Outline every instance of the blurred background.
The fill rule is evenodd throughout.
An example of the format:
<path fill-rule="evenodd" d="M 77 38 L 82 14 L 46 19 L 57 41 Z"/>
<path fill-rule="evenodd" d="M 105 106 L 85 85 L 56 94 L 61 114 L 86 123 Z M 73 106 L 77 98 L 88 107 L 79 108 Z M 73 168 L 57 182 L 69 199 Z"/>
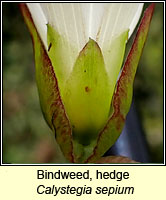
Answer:
<path fill-rule="evenodd" d="M 33 49 L 30 35 L 22 17 L 17 3 L 2 3 L 3 19 L 3 102 L 3 163 L 65 163 L 66 161 L 63 157 L 57 145 L 53 134 L 50 130 L 43 118 L 40 108 L 37 89 L 35 79 L 35 71 L 33 53 Z M 156 3 L 155 11 L 153 16 L 149 34 L 137 72 L 134 85 L 134 98 L 135 109 L 145 137 L 150 158 L 150 162 L 157 163 L 163 163 L 163 3 Z M 132 44 L 132 37 L 127 46 L 127 50 Z M 145 3 L 144 10 L 149 4 Z"/>

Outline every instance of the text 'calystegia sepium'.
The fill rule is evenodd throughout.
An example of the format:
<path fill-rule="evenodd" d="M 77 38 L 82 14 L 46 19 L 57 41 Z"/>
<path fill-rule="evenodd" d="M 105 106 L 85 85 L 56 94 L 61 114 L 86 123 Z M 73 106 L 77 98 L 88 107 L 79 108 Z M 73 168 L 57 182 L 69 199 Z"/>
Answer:
<path fill-rule="evenodd" d="M 32 36 L 34 51 L 36 71 L 36 77 L 41 107 L 45 119 L 52 130 L 56 135 L 56 139 L 64 155 L 70 162 L 77 163 L 92 163 L 99 159 L 115 142 L 121 133 L 125 120 L 131 104 L 134 77 L 147 35 L 155 4 L 151 4 L 145 11 L 139 26 L 130 51 L 122 67 L 126 44 L 137 24 L 141 15 L 143 7 L 143 3 L 29 3 L 20 5 L 24 19 Z"/>

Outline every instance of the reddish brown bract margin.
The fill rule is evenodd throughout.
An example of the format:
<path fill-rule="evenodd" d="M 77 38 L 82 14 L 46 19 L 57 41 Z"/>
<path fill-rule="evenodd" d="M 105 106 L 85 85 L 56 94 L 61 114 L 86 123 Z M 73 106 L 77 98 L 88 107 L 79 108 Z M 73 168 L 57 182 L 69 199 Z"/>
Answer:
<path fill-rule="evenodd" d="M 95 162 L 95 160 L 99 159 L 105 152 L 105 150 L 108 150 L 115 142 L 119 136 L 122 130 L 126 116 L 130 108 L 131 102 L 132 101 L 133 83 L 136 71 L 143 49 L 147 36 L 150 24 L 154 9 L 155 5 L 153 2 L 146 10 L 139 26 L 137 33 L 130 51 L 123 68 L 114 93 L 112 103 L 112 109 L 113 111 L 106 125 L 102 131 L 99 134 L 96 147 L 94 149 L 93 153 L 86 161 L 86 163 Z M 110 141 L 112 142 L 108 142 L 108 140 Z"/>
<path fill-rule="evenodd" d="M 65 155 L 65 156 L 70 162 L 74 163 L 73 149 L 72 136 L 72 130 L 69 121 L 65 112 L 64 106 L 61 99 L 56 76 L 50 59 L 37 31 L 33 21 L 30 13 L 26 4 L 20 4 L 20 9 L 30 32 L 33 42 L 35 59 L 36 65 L 36 76 L 39 93 L 41 104 L 42 110 L 47 122 L 52 130 L 54 131 L 56 135 L 56 139 L 62 151 Z M 46 113 L 49 113 L 48 116 L 46 116 Z M 42 95 L 44 93 L 47 95 Z"/>

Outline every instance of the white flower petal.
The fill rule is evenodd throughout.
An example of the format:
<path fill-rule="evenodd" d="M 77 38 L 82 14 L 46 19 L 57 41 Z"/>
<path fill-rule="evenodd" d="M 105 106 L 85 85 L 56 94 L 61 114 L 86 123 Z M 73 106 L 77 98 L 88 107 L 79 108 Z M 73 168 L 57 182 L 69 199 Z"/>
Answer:
<path fill-rule="evenodd" d="M 136 9 L 136 11 L 134 17 L 133 16 L 132 20 L 130 24 L 129 31 L 129 38 L 131 36 L 138 22 L 142 12 L 143 6 L 144 4 L 143 3 L 139 3 L 135 9 Z"/>
<path fill-rule="evenodd" d="M 47 18 L 49 24 L 53 26 L 58 33 L 64 37 L 67 41 L 68 42 L 77 46 L 79 51 L 82 49 L 87 42 L 88 40 L 86 35 L 85 27 L 83 23 L 83 20 L 81 8 L 80 4 L 74 3 L 52 3 L 44 4 L 46 3 L 41 3 L 41 6 Z"/>
<path fill-rule="evenodd" d="M 41 8 L 40 4 L 38 3 L 27 3 L 27 5 L 29 9 L 34 22 L 40 36 L 47 50 L 47 27 L 46 25 L 48 22 L 46 18 L 45 14 Z"/>
<path fill-rule="evenodd" d="M 59 43 L 61 47 L 59 50 L 61 53 L 55 60 L 56 48 L 54 45 L 54 51 L 52 54 L 52 61 L 55 66 L 55 71 L 59 82 L 65 83 L 73 69 L 74 65 L 79 53 L 89 40 L 89 38 L 96 40 L 101 49 L 104 59 L 105 65 L 108 75 L 110 79 L 110 88 L 112 88 L 111 94 L 114 90 L 117 79 L 123 60 L 127 38 L 127 31 L 129 36 L 132 34 L 139 19 L 143 8 L 143 3 L 27 3 L 28 6 L 37 29 L 46 48 L 46 50 L 48 49 L 47 38 L 47 23 L 49 23 L 60 36 L 61 40 Z"/>
<path fill-rule="evenodd" d="M 96 40 L 98 32 L 102 23 L 102 20 L 105 9 L 107 5 L 108 4 L 98 3 L 81 3 L 80 5 L 82 14 L 84 27 L 86 36 L 86 40 L 90 39 L 89 38 L 89 37 L 95 40 Z"/>
<path fill-rule="evenodd" d="M 105 9 L 101 26 L 101 28 L 98 38 L 99 36 L 99 41 L 98 41 L 101 48 L 106 45 L 110 45 L 110 44 L 114 38 L 118 36 L 125 31 L 129 29 L 129 37 L 130 37 L 140 17 L 143 6 L 143 3 L 110 3 L 109 5 L 108 3 Z"/>
<path fill-rule="evenodd" d="M 58 33 L 65 37 L 68 42 L 73 43 L 77 46 L 79 51 L 81 50 L 88 41 L 89 37 L 97 41 L 102 49 L 105 44 L 111 43 L 112 39 L 128 29 L 129 29 L 129 38 L 132 33 L 138 21 L 142 11 L 143 3 L 28 3 L 28 8 L 29 8 L 33 18 L 36 26 L 41 36 L 42 40 L 44 40 L 44 44 L 46 44 L 46 24 L 49 23 L 55 28 Z"/>

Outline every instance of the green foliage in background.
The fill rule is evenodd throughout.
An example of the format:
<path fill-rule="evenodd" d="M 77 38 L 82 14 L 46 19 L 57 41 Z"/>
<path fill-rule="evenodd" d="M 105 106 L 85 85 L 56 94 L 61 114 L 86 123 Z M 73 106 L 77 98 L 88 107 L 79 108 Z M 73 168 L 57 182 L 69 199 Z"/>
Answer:
<path fill-rule="evenodd" d="M 50 163 L 65 162 L 55 142 L 54 136 L 48 127 L 44 120 L 41 112 L 35 78 L 35 72 L 32 42 L 28 31 L 19 10 L 18 4 L 14 3 L 3 3 L 2 10 L 3 8 L 3 163 Z M 145 46 L 143 55 L 139 64 L 134 86 L 134 98 L 137 110 L 147 138 L 153 162 L 163 162 L 163 77 L 163 3 L 156 3 L 156 6 L 147 42 Z M 149 5 L 146 3 L 144 9 Z"/>

